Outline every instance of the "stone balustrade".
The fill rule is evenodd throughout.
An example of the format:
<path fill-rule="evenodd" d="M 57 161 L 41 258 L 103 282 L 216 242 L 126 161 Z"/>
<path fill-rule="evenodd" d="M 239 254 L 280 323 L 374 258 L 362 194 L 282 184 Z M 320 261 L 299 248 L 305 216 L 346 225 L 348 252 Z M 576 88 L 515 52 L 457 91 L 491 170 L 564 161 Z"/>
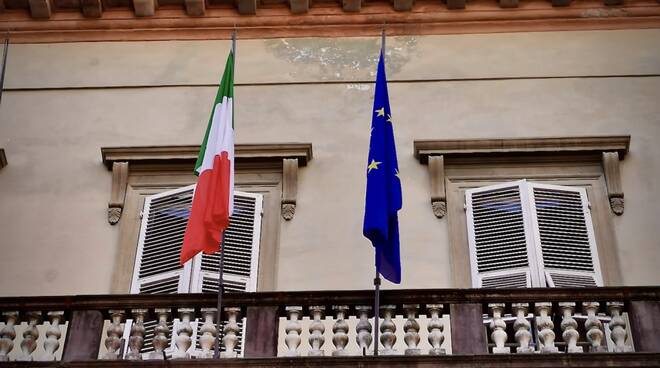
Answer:
<path fill-rule="evenodd" d="M 618 353 L 649 352 L 660 358 L 660 345 L 657 336 L 660 326 L 660 287 L 626 287 L 619 288 L 482 290 L 471 289 L 388 290 L 381 293 L 378 342 L 374 340 L 373 291 L 348 291 L 232 293 L 225 296 L 220 332 L 220 358 L 237 362 L 256 358 L 287 359 L 325 359 L 330 363 L 336 358 L 374 359 L 374 344 L 378 343 L 379 359 L 439 359 L 443 361 L 466 354 L 496 357 L 501 355 L 518 356 L 523 359 L 544 355 L 548 360 L 565 353 L 588 355 L 603 353 L 603 359 Z M 17 361 L 56 361 L 169 360 L 212 359 L 218 334 L 214 294 L 181 294 L 177 295 L 114 295 L 51 297 L 0 298 L 0 362 Z"/>

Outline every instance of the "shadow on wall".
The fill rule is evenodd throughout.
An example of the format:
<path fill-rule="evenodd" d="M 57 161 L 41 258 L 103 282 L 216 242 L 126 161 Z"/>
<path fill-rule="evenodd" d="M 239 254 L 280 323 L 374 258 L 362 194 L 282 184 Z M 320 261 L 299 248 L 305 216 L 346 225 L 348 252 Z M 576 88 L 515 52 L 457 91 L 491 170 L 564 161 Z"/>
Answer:
<path fill-rule="evenodd" d="M 265 41 L 267 49 L 275 56 L 297 65 L 299 69 L 290 73 L 294 77 L 319 73 L 321 80 L 346 80 L 371 79 L 375 78 L 377 61 L 379 56 L 380 38 L 343 38 L 337 39 L 307 38 L 305 39 L 278 39 Z M 415 37 L 389 37 L 386 42 L 387 69 L 390 75 L 398 72 L 411 58 L 412 54 L 416 47 L 417 41 Z"/>

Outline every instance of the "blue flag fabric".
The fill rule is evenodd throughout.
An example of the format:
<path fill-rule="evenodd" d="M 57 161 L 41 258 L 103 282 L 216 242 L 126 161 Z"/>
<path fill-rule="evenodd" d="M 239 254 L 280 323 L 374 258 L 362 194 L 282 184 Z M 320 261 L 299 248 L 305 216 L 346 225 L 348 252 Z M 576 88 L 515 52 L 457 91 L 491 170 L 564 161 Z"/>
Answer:
<path fill-rule="evenodd" d="M 377 73 L 369 152 L 367 170 L 367 178 L 366 199 L 363 232 L 364 236 L 371 240 L 376 252 L 376 269 L 385 279 L 398 284 L 401 280 L 401 267 L 399 245 L 398 212 L 402 207 L 402 194 L 399 176 L 393 129 L 393 123 L 390 109 L 383 53 L 381 49 Z"/>

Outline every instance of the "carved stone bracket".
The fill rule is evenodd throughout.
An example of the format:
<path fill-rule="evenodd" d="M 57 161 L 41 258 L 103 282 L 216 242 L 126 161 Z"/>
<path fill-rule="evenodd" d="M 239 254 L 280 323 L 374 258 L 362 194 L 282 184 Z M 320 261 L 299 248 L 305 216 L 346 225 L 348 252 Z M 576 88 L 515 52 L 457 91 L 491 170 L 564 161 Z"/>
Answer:
<path fill-rule="evenodd" d="M 619 167 L 620 160 L 618 152 L 602 152 L 602 162 L 610 204 L 612 211 L 617 215 L 622 215 L 624 211 L 624 195 L 621 181 L 621 177 Z"/>
<path fill-rule="evenodd" d="M 446 213 L 445 172 L 445 161 L 454 162 L 478 162 L 485 159 L 519 157 L 532 159 L 551 156 L 586 157 L 589 161 L 596 160 L 602 157 L 602 165 L 605 176 L 609 200 L 613 212 L 620 216 L 624 210 L 624 196 L 619 168 L 619 162 L 629 150 L 630 135 L 617 136 L 558 137 L 540 138 L 511 138 L 432 140 L 414 140 L 414 154 L 421 164 L 428 164 L 431 181 L 431 201 L 434 214 L 441 219 Z"/>
<path fill-rule="evenodd" d="M 128 174 L 129 166 L 128 162 L 113 162 L 112 169 L 113 175 L 112 182 L 111 197 L 108 206 L 108 220 L 111 225 L 115 225 L 120 219 L 124 205 L 125 198 L 128 179 Z"/>
<path fill-rule="evenodd" d="M 4 149 L 2 148 L 0 148 L 0 169 L 1 169 L 6 166 L 7 166 L 7 161 Z"/>
<path fill-rule="evenodd" d="M 298 161 L 297 157 L 292 159 L 283 159 L 283 171 L 282 194 L 282 217 L 286 220 L 291 220 L 295 214 L 297 191 Z"/>
<path fill-rule="evenodd" d="M 447 211 L 446 200 L 445 180 L 444 157 L 442 154 L 437 156 L 430 156 L 428 160 L 428 167 L 431 184 L 431 203 L 434 215 L 439 218 L 445 217 Z"/>

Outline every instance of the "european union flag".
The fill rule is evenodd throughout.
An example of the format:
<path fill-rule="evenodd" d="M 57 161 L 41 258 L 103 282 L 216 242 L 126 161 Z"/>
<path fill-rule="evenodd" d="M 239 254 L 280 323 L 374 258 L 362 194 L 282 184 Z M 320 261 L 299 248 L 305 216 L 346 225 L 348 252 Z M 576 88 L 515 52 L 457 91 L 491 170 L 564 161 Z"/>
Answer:
<path fill-rule="evenodd" d="M 397 212 L 402 208 L 402 194 L 399 176 L 393 129 L 393 122 L 390 109 L 385 70 L 383 51 L 381 50 L 377 73 L 367 172 L 367 182 L 365 211 L 363 233 L 373 244 L 376 254 L 376 270 L 388 280 L 394 283 L 400 283 L 401 279 L 398 220 Z"/>

